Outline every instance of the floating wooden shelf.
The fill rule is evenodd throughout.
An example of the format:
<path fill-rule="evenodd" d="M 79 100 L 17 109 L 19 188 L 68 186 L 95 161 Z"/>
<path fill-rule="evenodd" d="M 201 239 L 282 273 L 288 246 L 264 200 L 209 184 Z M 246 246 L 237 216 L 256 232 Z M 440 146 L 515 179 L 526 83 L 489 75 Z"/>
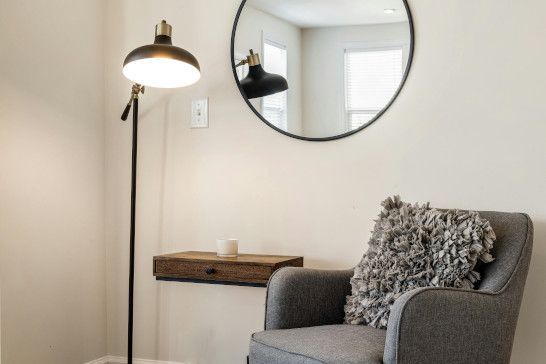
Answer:
<path fill-rule="evenodd" d="M 277 269 L 288 266 L 297 267 L 303 267 L 303 257 L 295 256 L 241 254 L 236 257 L 230 258 L 218 257 L 215 252 L 208 252 L 189 251 L 157 256 L 153 257 L 153 273 L 157 280 L 171 280 L 188 282 L 226 284 L 260 286 L 265 287 L 270 277 Z"/>

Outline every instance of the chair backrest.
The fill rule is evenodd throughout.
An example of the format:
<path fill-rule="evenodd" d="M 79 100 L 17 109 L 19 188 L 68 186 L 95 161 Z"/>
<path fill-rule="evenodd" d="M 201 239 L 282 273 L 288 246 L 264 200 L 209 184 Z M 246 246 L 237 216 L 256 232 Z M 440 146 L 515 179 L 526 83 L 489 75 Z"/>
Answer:
<path fill-rule="evenodd" d="M 518 213 L 493 212 L 487 211 L 480 211 L 480 215 L 485 219 L 489 220 L 497 238 L 494 245 L 492 254 L 496 260 L 491 263 L 487 264 L 481 269 L 482 279 L 478 289 L 493 292 L 498 292 L 502 290 L 514 281 L 521 286 L 520 294 L 522 293 L 530 261 L 533 237 L 533 228 L 531 220 L 526 214 Z"/>

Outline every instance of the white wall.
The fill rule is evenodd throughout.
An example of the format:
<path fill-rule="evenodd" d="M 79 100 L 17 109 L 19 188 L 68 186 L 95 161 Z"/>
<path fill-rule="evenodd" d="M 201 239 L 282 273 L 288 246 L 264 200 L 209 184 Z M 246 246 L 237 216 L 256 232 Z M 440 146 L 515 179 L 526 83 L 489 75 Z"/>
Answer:
<path fill-rule="evenodd" d="M 103 190 L 104 180 L 103 95 L 104 91 L 102 1 L 35 0 L 0 2 L 0 208 L 0 268 L 1 306 L 1 359 L 4 364 L 67 364 L 82 363 L 104 355 L 106 347 L 105 250 L 103 234 Z"/>
<path fill-rule="evenodd" d="M 376 47 L 402 45 L 404 61 L 408 58 L 410 33 L 408 22 L 400 23 L 314 28 L 307 28 L 302 30 L 302 64 L 306 66 L 302 67 L 302 89 L 303 101 L 302 105 L 303 115 L 302 120 L 304 135 L 310 137 L 327 137 L 342 134 L 348 131 L 345 116 L 345 101 L 344 56 L 345 49 L 349 47 Z"/>
<path fill-rule="evenodd" d="M 546 50 L 541 45 L 546 34 L 543 18 L 546 2 L 530 0 L 524 5 L 508 0 L 411 1 L 417 38 L 413 68 L 400 97 L 380 120 L 364 131 L 346 139 L 323 143 L 304 142 L 281 135 L 259 121 L 243 102 L 230 70 L 229 39 L 238 1 L 176 0 L 107 1 L 103 10 L 99 1 L 0 1 L 0 44 L 7 50 L 0 58 L 0 262 L 2 363 L 79 363 L 108 354 L 125 355 L 130 161 L 130 123 L 119 122 L 119 114 L 129 96 L 130 83 L 121 76 L 121 64 L 127 51 L 152 39 L 153 25 L 165 16 L 174 26 L 174 42 L 192 51 L 200 61 L 204 77 L 197 85 L 181 90 L 147 90 L 141 102 L 135 341 L 135 356 L 193 363 L 240 363 L 245 357 L 250 333 L 262 329 L 265 289 L 257 288 L 158 282 L 151 277 L 152 255 L 189 249 L 214 249 L 214 239 L 220 236 L 239 236 L 242 251 L 304 255 L 309 267 L 342 268 L 356 264 L 362 253 L 381 199 L 397 192 L 409 201 L 431 201 L 434 206 L 529 212 L 535 221 L 535 247 L 513 353 L 513 363 L 542 363 L 546 353 L 546 319 L 542 313 L 546 295 L 543 278 L 546 273 L 546 209 L 543 202 L 546 185 L 543 96 L 546 92 Z M 210 96 L 210 129 L 189 130 L 190 98 L 203 95 Z M 104 212 L 107 245 L 106 266 L 103 259 L 102 225 Z M 105 268 L 107 287 L 107 312 L 104 303 Z M 106 152 L 106 180 L 103 174 L 103 148 Z M 103 59 L 101 39 L 106 39 L 106 53 Z M 103 143 L 103 109 L 107 116 Z M 106 58 L 106 81 L 101 75 Z"/>
<path fill-rule="evenodd" d="M 139 179 L 135 352 L 138 357 L 167 359 L 190 363 L 240 363 L 245 356 L 250 332 L 262 329 L 265 289 L 193 284 L 157 282 L 152 277 L 152 255 L 190 249 L 214 249 L 214 239 L 220 236 L 239 236 L 243 252 L 253 252 L 304 255 L 307 267 L 342 268 L 355 264 L 361 256 L 381 200 L 397 192 L 410 201 L 431 201 L 434 206 L 529 212 L 534 218 L 536 230 L 535 249 L 517 333 L 513 356 L 513 363 L 541 363 L 546 355 L 546 317 L 541 313 L 546 297 L 543 277 L 546 273 L 546 208 L 543 201 L 546 188 L 544 98 L 546 91 L 546 50 L 542 45 L 546 32 L 543 18 L 546 2 L 530 0 L 524 4 L 506 0 L 410 1 L 416 24 L 415 63 L 400 97 L 379 121 L 364 131 L 343 140 L 321 143 L 304 142 L 281 135 L 259 121 L 244 103 L 232 77 L 229 55 L 230 31 L 239 1 L 189 0 L 139 1 L 139 6 L 128 0 L 108 2 L 108 42 L 107 133 L 108 308 L 109 353 L 121 355 L 125 352 L 125 336 L 130 149 L 130 125 L 118 122 L 118 115 L 127 99 L 130 85 L 120 74 L 120 65 L 127 51 L 151 39 L 154 24 L 164 16 L 174 25 L 174 42 L 192 51 L 201 62 L 203 78 L 196 86 L 174 91 L 148 90 L 142 101 Z M 192 130 L 188 129 L 191 96 L 210 96 L 210 129 Z"/>
<path fill-rule="evenodd" d="M 263 60 L 263 35 L 269 39 L 286 46 L 287 54 L 287 79 L 289 84 L 289 88 L 287 92 L 287 113 L 288 131 L 298 134 L 302 132 L 302 55 L 301 32 L 300 28 L 286 21 L 259 10 L 251 6 L 245 6 L 240 16 L 236 36 L 235 47 L 236 55 L 239 53 L 244 55 L 248 54 L 249 49 L 253 49 L 260 54 L 261 59 Z M 262 98 L 251 100 L 257 110 L 261 110 L 260 103 Z"/>

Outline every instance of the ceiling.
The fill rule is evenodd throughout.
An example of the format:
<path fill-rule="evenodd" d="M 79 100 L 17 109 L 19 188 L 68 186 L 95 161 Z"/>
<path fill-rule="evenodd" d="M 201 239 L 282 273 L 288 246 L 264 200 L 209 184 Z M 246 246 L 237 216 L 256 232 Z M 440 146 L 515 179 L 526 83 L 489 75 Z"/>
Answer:
<path fill-rule="evenodd" d="M 285 20 L 301 28 L 370 24 L 376 24 L 408 21 L 404 5 L 402 0 L 248 0 L 247 4 L 252 6 L 260 10 Z M 385 14 L 384 9 L 397 9 L 393 14 Z"/>

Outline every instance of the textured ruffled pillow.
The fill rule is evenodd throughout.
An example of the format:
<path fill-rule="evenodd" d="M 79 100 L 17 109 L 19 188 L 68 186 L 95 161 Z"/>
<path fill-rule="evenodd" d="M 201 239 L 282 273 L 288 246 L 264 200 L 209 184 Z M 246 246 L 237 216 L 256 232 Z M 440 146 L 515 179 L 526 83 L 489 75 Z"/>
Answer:
<path fill-rule="evenodd" d="M 362 324 L 386 329 L 391 306 L 397 298 L 406 292 L 421 287 L 443 287 L 472 288 L 480 279 L 480 275 L 475 269 L 479 261 L 486 263 L 493 261 L 490 251 L 495 240 L 495 235 L 488 221 L 481 218 L 477 212 L 453 210 L 447 211 L 430 208 L 428 203 L 421 205 L 404 203 L 397 195 L 382 202 L 383 209 L 380 214 L 371 237 L 368 250 L 356 268 L 351 282 L 352 294 L 348 296 L 345 308 L 345 322 L 349 324 Z"/>

